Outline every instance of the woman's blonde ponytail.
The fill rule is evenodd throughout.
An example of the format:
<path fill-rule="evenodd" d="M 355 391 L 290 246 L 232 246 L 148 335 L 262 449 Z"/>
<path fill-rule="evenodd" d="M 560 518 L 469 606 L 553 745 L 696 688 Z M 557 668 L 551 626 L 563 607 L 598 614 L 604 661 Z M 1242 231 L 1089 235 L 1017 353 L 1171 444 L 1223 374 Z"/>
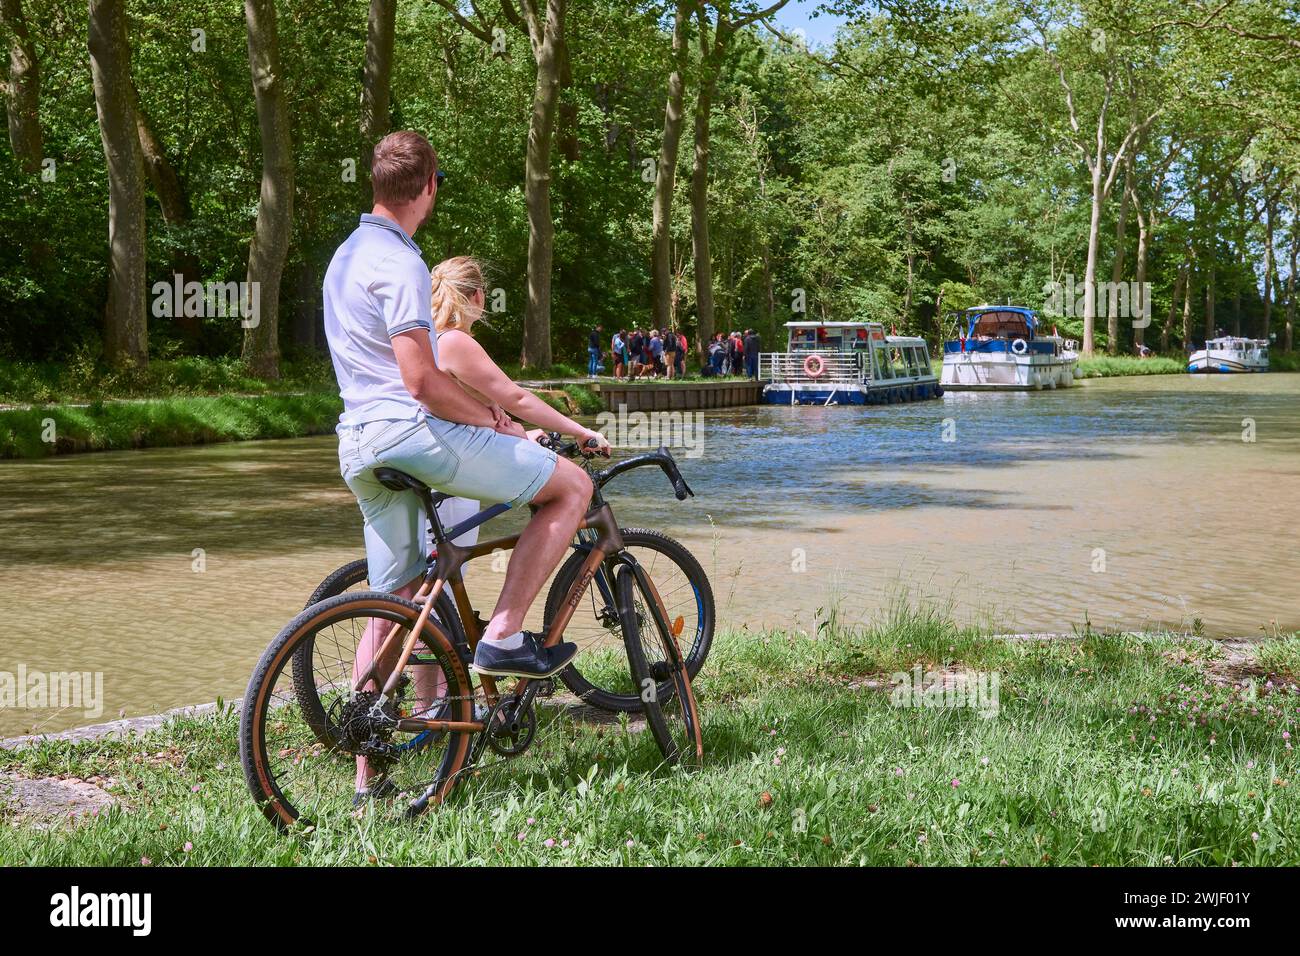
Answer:
<path fill-rule="evenodd" d="M 484 290 L 483 270 L 479 262 L 472 257 L 460 256 L 447 259 L 435 266 L 431 272 L 431 309 L 435 332 L 464 328 L 471 300 L 475 293 Z"/>

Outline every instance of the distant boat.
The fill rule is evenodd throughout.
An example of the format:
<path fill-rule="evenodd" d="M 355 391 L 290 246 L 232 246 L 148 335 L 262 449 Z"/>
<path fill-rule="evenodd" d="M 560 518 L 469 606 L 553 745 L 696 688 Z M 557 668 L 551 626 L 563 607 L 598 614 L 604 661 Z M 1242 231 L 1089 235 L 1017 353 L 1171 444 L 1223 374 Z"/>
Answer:
<path fill-rule="evenodd" d="M 1264 372 L 1269 370 L 1269 341 L 1228 336 L 1207 340 L 1206 348 L 1192 352 L 1188 362 L 1188 373 L 1219 373 Z"/>
<path fill-rule="evenodd" d="M 942 386 L 951 390 L 1032 390 L 1070 387 L 1079 373 L 1074 343 L 1063 339 L 1055 333 L 1043 335 L 1035 312 L 1025 307 L 985 305 L 949 314 L 958 325 L 958 337 L 945 342 Z"/>
<path fill-rule="evenodd" d="M 788 351 L 760 354 L 759 379 L 766 381 L 762 401 L 772 404 L 803 404 L 836 405 L 888 404 L 940 397 L 942 390 L 932 367 L 927 344 L 921 337 L 888 335 L 878 322 L 831 322 L 797 321 L 785 323 L 788 330 Z"/>

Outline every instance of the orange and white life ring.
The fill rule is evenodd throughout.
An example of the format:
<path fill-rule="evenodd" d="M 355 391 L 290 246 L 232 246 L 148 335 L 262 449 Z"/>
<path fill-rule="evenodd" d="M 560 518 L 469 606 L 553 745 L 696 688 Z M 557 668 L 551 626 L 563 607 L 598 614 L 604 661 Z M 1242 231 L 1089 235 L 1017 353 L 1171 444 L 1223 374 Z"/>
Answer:
<path fill-rule="evenodd" d="M 803 370 L 809 377 L 814 379 L 818 378 L 826 372 L 826 361 L 818 354 L 812 354 L 805 359 L 803 365 Z"/>

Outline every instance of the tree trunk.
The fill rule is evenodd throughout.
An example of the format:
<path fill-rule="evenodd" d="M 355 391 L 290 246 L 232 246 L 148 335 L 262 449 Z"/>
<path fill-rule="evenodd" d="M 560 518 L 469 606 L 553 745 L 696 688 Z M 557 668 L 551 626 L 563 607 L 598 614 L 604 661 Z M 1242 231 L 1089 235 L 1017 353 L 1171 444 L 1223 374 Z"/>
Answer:
<path fill-rule="evenodd" d="M 393 60 L 396 0 L 370 0 L 368 15 L 359 129 L 362 141 L 362 178 L 369 184 L 370 168 L 374 146 L 390 131 L 390 84 Z"/>
<path fill-rule="evenodd" d="M 1134 291 L 1130 298 L 1131 305 L 1139 300 L 1143 308 L 1131 310 L 1135 317 L 1144 314 L 1140 321 L 1135 321 L 1133 325 L 1134 342 L 1137 347 L 1145 344 L 1145 328 L 1143 323 L 1149 323 L 1152 312 L 1152 303 L 1145 287 L 1149 252 L 1150 231 L 1147 218 L 1135 205 L 1135 219 L 1138 225 L 1138 241 L 1135 270 Z"/>
<path fill-rule="evenodd" d="M 529 222 L 528 285 L 521 363 L 524 367 L 549 367 L 552 363 L 550 314 L 553 226 L 550 197 L 551 149 L 560 90 L 560 71 L 564 42 L 563 31 L 567 0 L 546 0 L 544 22 L 537 10 L 525 3 L 531 44 L 536 64 L 536 77 L 526 152 L 525 195 Z"/>
<path fill-rule="evenodd" d="M 1215 316 L 1216 293 L 1215 288 L 1215 263 L 1212 255 L 1211 261 L 1206 272 L 1205 297 L 1204 330 L 1206 340 L 1213 337 L 1216 331 Z"/>
<path fill-rule="evenodd" d="M 1300 203 L 1292 207 L 1292 220 L 1290 256 L 1290 266 L 1287 284 L 1287 305 L 1284 336 L 1284 349 L 1288 352 L 1292 351 L 1294 343 L 1293 334 L 1297 304 L 1296 300 L 1297 286 L 1296 272 L 1298 255 L 1300 244 L 1300 222 L 1296 221 L 1300 213 Z"/>
<path fill-rule="evenodd" d="M 1182 320 L 1182 333 L 1184 350 L 1189 349 L 1193 342 L 1191 301 L 1192 297 L 1192 279 L 1191 262 L 1185 266 L 1187 277 L 1184 283 L 1184 290 Z"/>
<path fill-rule="evenodd" d="M 1084 356 L 1092 356 L 1094 349 L 1096 310 L 1096 282 L 1101 213 L 1105 197 L 1104 183 L 1101 156 L 1099 155 L 1093 164 L 1092 173 L 1091 208 L 1085 280 L 1084 321 L 1082 350 Z"/>
<path fill-rule="evenodd" d="M 105 353 L 113 365 L 141 364 L 147 361 L 146 283 L 145 270 L 145 194 L 141 152 L 131 100 L 130 55 L 123 0 L 90 0 L 88 43 L 97 113 L 109 179 L 109 233 L 110 255 L 108 299 L 105 312 Z"/>
<path fill-rule="evenodd" d="M 1134 188 L 1134 163 L 1131 156 L 1125 162 L 1125 182 L 1120 198 L 1120 202 L 1115 229 L 1115 246 L 1111 277 L 1112 287 L 1116 287 L 1123 277 L 1126 254 L 1126 236 L 1130 197 Z M 1118 354 L 1120 347 L 1120 319 L 1119 310 L 1115 308 L 1116 300 L 1113 295 L 1108 300 L 1108 353 L 1112 355 Z"/>
<path fill-rule="evenodd" d="M 249 60 L 258 118 L 262 155 L 262 171 L 257 218 L 248 261 L 247 282 L 258 291 L 259 314 L 244 316 L 243 359 L 255 376 L 274 379 L 279 377 L 278 313 L 280 282 L 292 231 L 294 176 L 289 117 L 279 57 L 275 0 L 244 0 Z"/>
<path fill-rule="evenodd" d="M 670 322 L 672 289 L 671 254 L 671 216 L 676 167 L 683 124 L 683 103 L 685 90 L 686 38 L 688 15 L 688 0 L 678 0 L 675 6 L 673 40 L 673 69 L 669 77 L 663 134 L 655 175 L 652 223 L 652 324 L 660 329 Z"/>
<path fill-rule="evenodd" d="M 186 194 L 174 167 L 171 163 L 161 142 L 154 132 L 148 117 L 141 108 L 136 87 L 133 81 L 130 89 L 132 105 L 145 171 L 158 198 L 164 220 L 169 226 L 186 224 L 191 217 Z"/>
<path fill-rule="evenodd" d="M 1272 282 L 1275 265 L 1274 231 L 1275 223 L 1275 200 L 1270 196 L 1266 201 L 1265 240 L 1265 257 L 1263 303 L 1262 332 L 1261 338 L 1268 339 L 1271 330 L 1272 304 L 1276 289 Z"/>
<path fill-rule="evenodd" d="M 698 97 L 694 125 L 694 161 L 691 184 L 692 241 L 693 249 L 697 320 L 696 347 L 702 361 L 707 360 L 707 345 L 715 330 L 713 283 L 708 208 L 708 194 L 712 100 L 715 93 L 719 62 L 705 63 Z M 724 38 L 719 37 L 718 43 L 726 42 Z"/>
<path fill-rule="evenodd" d="M 0 20 L 9 30 L 11 37 L 6 105 L 9 137 L 13 152 L 22 170 L 28 174 L 37 173 L 43 160 L 43 140 L 39 117 L 40 79 L 39 65 L 25 20 L 20 0 L 0 0 Z"/>
<path fill-rule="evenodd" d="M 1170 351 L 1170 335 L 1177 313 L 1177 300 L 1182 291 L 1187 280 L 1187 273 L 1185 266 L 1179 270 L 1175 284 L 1171 293 L 1169 308 L 1167 316 L 1160 333 L 1160 352 L 1166 354 Z"/>

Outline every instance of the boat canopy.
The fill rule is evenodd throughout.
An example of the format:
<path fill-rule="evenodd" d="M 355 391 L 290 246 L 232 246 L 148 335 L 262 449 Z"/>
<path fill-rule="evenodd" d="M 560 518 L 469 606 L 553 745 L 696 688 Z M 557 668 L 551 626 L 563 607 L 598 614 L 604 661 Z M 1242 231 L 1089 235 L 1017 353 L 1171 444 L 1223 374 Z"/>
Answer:
<path fill-rule="evenodd" d="M 951 313 L 958 320 L 965 319 L 967 323 L 966 338 L 1023 338 L 1029 341 L 1034 337 L 1037 325 L 1035 313 L 1028 308 L 1015 306 L 987 306 L 987 305 Z"/>
<path fill-rule="evenodd" d="M 1224 336 L 1208 340 L 1205 345 L 1209 349 L 1232 350 L 1240 350 L 1267 347 L 1270 343 L 1268 339 L 1253 339 L 1231 336 Z"/>
<path fill-rule="evenodd" d="M 885 337 L 882 324 L 873 322 L 836 322 L 792 321 L 784 324 L 789 331 L 788 348 L 790 352 L 817 351 L 838 351 L 842 352 L 859 351 L 869 348 L 872 342 L 883 344 Z"/>

